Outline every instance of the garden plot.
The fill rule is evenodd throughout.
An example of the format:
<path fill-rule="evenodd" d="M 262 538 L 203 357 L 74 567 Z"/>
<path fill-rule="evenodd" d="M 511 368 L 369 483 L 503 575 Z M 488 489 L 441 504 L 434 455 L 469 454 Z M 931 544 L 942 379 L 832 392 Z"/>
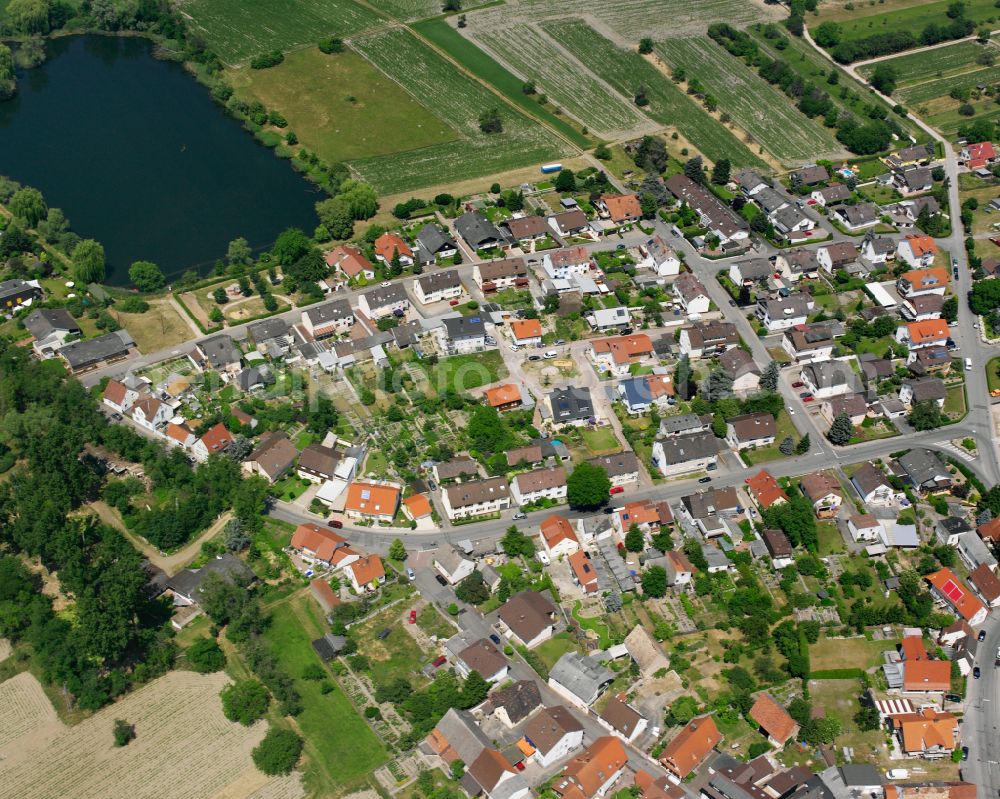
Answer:
<path fill-rule="evenodd" d="M 723 125 L 700 108 L 654 66 L 634 52 L 626 51 L 601 35 L 588 24 L 577 20 L 564 20 L 543 25 L 544 30 L 554 39 L 562 44 L 596 74 L 627 97 L 634 97 L 639 86 L 644 86 L 650 103 L 644 110 L 652 118 L 665 126 L 674 126 L 711 161 L 727 158 L 736 166 L 764 167 L 763 161 L 753 154 Z"/>
<path fill-rule="evenodd" d="M 464 136 L 462 140 L 393 155 L 351 161 L 350 165 L 382 194 L 396 192 L 501 172 L 534 162 L 540 163 L 557 159 L 564 150 L 547 131 L 511 108 L 500 98 L 440 57 L 405 30 L 393 29 L 353 39 L 352 47 L 434 113 L 457 129 Z M 479 115 L 492 108 L 499 109 L 503 127 L 502 133 L 484 134 L 479 130 Z"/>
<path fill-rule="evenodd" d="M 225 720 L 218 694 L 229 679 L 222 672 L 205 676 L 177 670 L 157 680 L 73 727 L 63 727 L 42 743 L 28 734 L 4 748 L 0 766 L 0 782 L 6 795 L 27 799 L 76 796 L 109 799 L 158 799 L 169 785 L 169 794 L 196 799 L 225 795 L 234 799 L 255 796 L 259 799 L 298 799 L 304 792 L 292 781 L 282 780 L 273 793 L 265 789 L 272 781 L 256 770 L 249 755 L 266 733 L 267 723 L 260 722 L 249 728 Z M 120 749 L 112 745 L 113 720 L 123 719 L 135 726 L 136 739 Z M 0 729 L 7 728 L 8 701 L 0 698 Z M 39 706 L 35 713 L 52 712 Z"/>
<path fill-rule="evenodd" d="M 834 138 L 821 124 L 803 115 L 782 92 L 761 78 L 742 62 L 708 39 L 668 39 L 657 44 L 656 51 L 671 68 L 683 67 L 688 75 L 696 77 L 717 100 L 721 111 L 727 112 L 744 131 L 754 137 L 767 151 L 784 161 L 814 161 L 818 157 L 844 154 Z"/>
<path fill-rule="evenodd" d="M 940 98 L 946 98 L 951 99 L 948 94 L 955 89 L 971 91 L 981 84 L 990 85 L 1000 80 L 1000 66 L 993 66 L 967 71 L 963 73 L 926 81 L 898 89 L 894 95 L 907 105 L 914 106 Z M 956 105 L 960 102 L 955 100 Z"/>
<path fill-rule="evenodd" d="M 624 138 L 644 122 L 649 123 L 636 108 L 615 94 L 605 83 L 594 76 L 576 59 L 536 27 L 526 24 L 519 24 L 501 30 L 483 31 L 477 35 L 477 41 L 493 52 L 526 80 L 536 80 L 538 90 L 598 135 L 610 139 Z"/>
<path fill-rule="evenodd" d="M 234 64 L 246 61 L 253 55 L 277 49 L 285 51 L 316 42 L 323 37 L 332 36 L 343 37 L 376 25 L 380 18 L 371 10 L 349 0 L 235 0 L 182 0 L 180 11 L 193 22 L 193 27 L 203 35 L 208 44 L 225 63 Z"/>
<path fill-rule="evenodd" d="M 897 87 L 906 87 L 932 79 L 981 68 L 976 63 L 976 59 L 987 46 L 974 41 L 964 41 L 920 53 L 915 53 L 864 65 L 858 68 L 858 73 L 867 79 L 873 74 L 878 65 L 887 65 L 894 67 L 898 73 Z M 1000 51 L 994 46 L 990 46 L 991 51 L 1000 57 Z"/>

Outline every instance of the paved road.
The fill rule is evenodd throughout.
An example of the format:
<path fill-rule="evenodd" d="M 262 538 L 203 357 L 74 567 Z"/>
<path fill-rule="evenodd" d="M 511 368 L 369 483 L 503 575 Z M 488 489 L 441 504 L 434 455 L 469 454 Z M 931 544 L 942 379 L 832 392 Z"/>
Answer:
<path fill-rule="evenodd" d="M 978 786 L 980 797 L 995 797 L 1000 783 L 1000 734 L 998 716 L 1000 712 L 1000 669 L 994 667 L 994 659 L 1000 644 L 1000 621 L 996 614 L 992 614 L 983 626 L 987 633 L 986 639 L 978 645 L 977 663 L 981 670 L 981 678 L 977 680 L 970 678 L 968 682 L 965 710 L 962 726 L 962 743 L 970 748 L 969 761 L 962 764 L 962 778 Z"/>

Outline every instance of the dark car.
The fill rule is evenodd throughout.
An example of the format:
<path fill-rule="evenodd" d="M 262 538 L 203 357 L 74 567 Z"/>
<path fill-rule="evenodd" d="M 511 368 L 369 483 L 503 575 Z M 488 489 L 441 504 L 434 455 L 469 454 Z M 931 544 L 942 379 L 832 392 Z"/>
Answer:
<path fill-rule="evenodd" d="M 442 586 L 447 586 L 448 584 L 447 580 L 440 574 L 436 574 L 435 577 L 436 581 Z"/>
<path fill-rule="evenodd" d="M 737 302 L 733 299 L 730 299 L 729 301 L 729 305 L 732 307 L 736 307 L 737 306 Z"/>
<path fill-rule="evenodd" d="M 327 524 L 332 528 L 339 529 L 343 528 L 343 522 L 339 520 L 329 520 Z"/>
<path fill-rule="evenodd" d="M 811 396 L 810 392 L 803 392 L 799 394 L 800 399 L 805 399 L 810 396 Z"/>
<path fill-rule="evenodd" d="M 976 666 L 973 670 L 973 675 L 974 679 L 979 679 L 981 675 L 980 667 Z"/>
<path fill-rule="evenodd" d="M 712 479 L 710 476 L 706 476 L 699 479 L 698 482 L 704 484 L 704 483 L 708 483 L 712 481 Z"/>
<path fill-rule="evenodd" d="M 980 642 L 984 641 L 986 637 L 986 631 L 984 630 L 980 630 L 976 639 Z"/>
<path fill-rule="evenodd" d="M 967 761 L 969 756 L 969 746 L 961 746 L 962 756 L 962 761 Z"/>
<path fill-rule="evenodd" d="M 605 515 L 609 515 L 613 514 L 616 510 L 612 507 L 610 506 L 606 506 L 602 508 L 602 510 Z"/>
<path fill-rule="evenodd" d="M 944 699 L 948 702 L 959 703 L 963 701 L 961 696 L 957 694 L 945 694 Z"/>
<path fill-rule="evenodd" d="M 378 640 L 383 640 L 389 636 L 391 631 L 390 628 L 384 628 L 379 632 L 377 636 Z"/>
<path fill-rule="evenodd" d="M 496 634 L 494 633 L 489 635 L 490 640 L 497 645 L 501 645 L 501 638 Z"/>
<path fill-rule="evenodd" d="M 804 387 L 804 383 L 801 381 L 796 381 L 790 385 L 794 388 L 800 388 Z"/>
<path fill-rule="evenodd" d="M 537 361 L 541 360 L 541 356 L 537 355 L 532 355 L 528 356 L 527 360 L 532 361 Z"/>

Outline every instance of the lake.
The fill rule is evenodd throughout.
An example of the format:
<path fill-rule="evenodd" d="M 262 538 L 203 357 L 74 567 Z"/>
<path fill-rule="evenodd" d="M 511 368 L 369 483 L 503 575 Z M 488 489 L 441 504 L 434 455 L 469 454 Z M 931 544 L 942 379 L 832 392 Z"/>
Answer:
<path fill-rule="evenodd" d="M 311 235 L 317 221 L 313 204 L 324 195 L 243 129 L 179 64 L 154 59 L 150 40 L 87 35 L 61 38 L 47 42 L 49 60 L 39 68 L 18 74 L 18 96 L 0 104 L 0 173 L 41 190 L 49 206 L 62 208 L 79 236 L 99 240 L 106 249 L 109 285 L 126 285 L 128 265 L 139 259 L 157 263 L 169 277 L 192 267 L 205 274 L 218 258 L 224 257 L 229 241 L 243 235 L 256 250 L 269 247 L 284 228 L 297 225 Z"/>

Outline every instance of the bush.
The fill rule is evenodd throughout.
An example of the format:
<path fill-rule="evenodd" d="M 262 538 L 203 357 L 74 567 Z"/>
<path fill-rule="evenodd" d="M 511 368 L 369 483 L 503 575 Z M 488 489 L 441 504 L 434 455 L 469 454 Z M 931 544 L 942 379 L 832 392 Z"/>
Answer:
<path fill-rule="evenodd" d="M 344 51 L 344 44 L 342 39 L 338 38 L 326 38 L 319 41 L 318 46 L 321 52 L 325 54 L 338 54 Z"/>
<path fill-rule="evenodd" d="M 252 69 L 264 69 L 276 66 L 284 61 L 283 53 L 279 50 L 274 51 L 256 56 L 250 60 L 250 65 Z"/>
<path fill-rule="evenodd" d="M 301 738 L 291 730 L 271 728 L 261 743 L 251 752 L 254 763 L 261 772 L 270 776 L 283 775 L 290 773 L 295 766 L 301 754 L 303 743 Z"/>
<path fill-rule="evenodd" d="M 256 680 L 250 679 L 236 682 L 225 687 L 220 694 L 222 701 L 224 713 L 227 719 L 248 726 L 262 717 L 266 713 L 270 700 L 270 696 L 264 685 Z"/>
<path fill-rule="evenodd" d="M 222 670 L 226 664 L 226 657 L 214 638 L 202 638 L 189 648 L 186 653 L 188 662 L 197 673 L 208 673 Z"/>
<path fill-rule="evenodd" d="M 116 309 L 124 313 L 144 313 L 149 310 L 149 303 L 137 296 L 130 296 L 116 302 Z"/>
<path fill-rule="evenodd" d="M 114 724 L 113 731 L 114 743 L 116 747 L 122 747 L 126 745 L 135 738 L 135 733 L 134 726 L 123 720 L 117 719 Z"/>

